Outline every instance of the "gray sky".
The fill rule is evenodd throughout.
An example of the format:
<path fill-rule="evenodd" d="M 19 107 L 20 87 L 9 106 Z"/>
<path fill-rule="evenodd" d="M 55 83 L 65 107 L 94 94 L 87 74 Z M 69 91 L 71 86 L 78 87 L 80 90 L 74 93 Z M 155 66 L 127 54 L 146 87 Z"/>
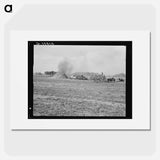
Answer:
<path fill-rule="evenodd" d="M 58 64 L 64 61 L 67 61 L 72 67 L 72 72 L 95 72 L 99 73 L 103 72 L 107 75 L 111 75 L 121 73 L 125 73 L 126 53 L 126 47 L 124 46 L 80 46 L 52 45 L 35 45 L 34 48 L 34 72 L 56 71 L 58 71 Z"/>

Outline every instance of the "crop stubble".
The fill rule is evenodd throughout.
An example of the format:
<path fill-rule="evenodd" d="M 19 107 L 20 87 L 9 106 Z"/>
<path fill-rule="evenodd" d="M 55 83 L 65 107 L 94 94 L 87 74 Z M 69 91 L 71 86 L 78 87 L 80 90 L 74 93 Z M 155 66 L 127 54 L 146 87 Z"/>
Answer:
<path fill-rule="evenodd" d="M 101 82 L 97 83 L 92 81 L 86 80 L 82 80 L 60 79 L 53 79 L 49 77 L 41 76 L 34 76 L 34 95 L 33 112 L 34 116 L 125 116 L 125 82 L 119 82 L 111 83 Z"/>

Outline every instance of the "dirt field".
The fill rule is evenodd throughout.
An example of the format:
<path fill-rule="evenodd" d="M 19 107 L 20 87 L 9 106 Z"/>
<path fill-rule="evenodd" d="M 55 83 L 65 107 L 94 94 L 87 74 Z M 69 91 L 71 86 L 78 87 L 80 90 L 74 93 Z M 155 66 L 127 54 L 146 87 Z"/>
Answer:
<path fill-rule="evenodd" d="M 53 79 L 49 77 L 41 76 L 34 76 L 34 99 L 33 112 L 34 116 L 125 116 L 125 82 L 106 83 L 106 82 L 101 83 L 97 83 L 92 81 L 86 80 L 82 80 L 60 79 Z"/>

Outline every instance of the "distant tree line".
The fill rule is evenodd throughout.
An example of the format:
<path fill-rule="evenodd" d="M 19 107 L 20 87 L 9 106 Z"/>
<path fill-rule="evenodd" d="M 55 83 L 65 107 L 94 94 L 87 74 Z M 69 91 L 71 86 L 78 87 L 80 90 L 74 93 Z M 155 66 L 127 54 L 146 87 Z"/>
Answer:
<path fill-rule="evenodd" d="M 56 72 L 54 71 L 48 71 L 44 72 L 46 74 L 44 75 L 52 76 L 56 74 Z"/>
<path fill-rule="evenodd" d="M 42 75 L 42 73 L 40 72 L 35 72 L 35 75 Z"/>
<path fill-rule="evenodd" d="M 103 71 L 101 74 L 97 73 L 81 72 L 76 72 L 78 73 L 74 73 L 67 78 L 73 79 L 84 80 L 93 80 L 95 82 L 119 82 L 117 81 L 121 82 L 124 82 L 125 80 L 124 78 L 116 77 L 106 77 L 103 73 Z M 53 76 L 58 72 L 52 71 L 45 71 L 44 74 L 48 76 Z M 44 75 L 40 72 L 37 72 L 34 74 L 39 75 Z"/>

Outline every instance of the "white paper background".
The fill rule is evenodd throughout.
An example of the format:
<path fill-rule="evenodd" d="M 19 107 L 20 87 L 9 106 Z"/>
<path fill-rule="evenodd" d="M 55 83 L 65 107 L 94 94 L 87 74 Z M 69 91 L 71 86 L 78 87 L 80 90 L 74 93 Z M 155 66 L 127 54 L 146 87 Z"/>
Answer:
<path fill-rule="evenodd" d="M 11 76 L 10 80 L 11 92 L 11 99 L 10 103 L 11 107 L 11 129 L 126 129 L 150 129 L 150 37 L 150 33 L 146 31 L 128 31 L 124 32 L 112 31 L 73 31 L 35 31 L 12 31 L 10 35 L 10 64 Z M 28 80 L 28 42 L 33 40 L 44 41 L 58 41 L 62 40 L 75 41 L 73 40 L 86 41 L 132 41 L 133 45 L 133 51 L 132 55 L 133 59 L 133 105 L 133 119 L 92 119 L 94 120 L 88 119 L 74 119 L 70 120 L 66 119 L 43 119 L 31 119 L 27 119 L 28 113 L 27 100 L 28 102 L 28 84 L 27 86 Z"/>
<path fill-rule="evenodd" d="M 159 98 L 160 92 L 160 74 L 159 70 L 160 66 L 160 49 L 159 45 L 160 39 L 160 34 L 159 30 L 160 26 L 160 0 L 94 0 L 51 0 L 17 0 L 15 1 L 11 1 L 14 7 L 13 14 L 6 14 L 3 10 L 3 6 L 7 3 L 4 1 L 0 1 L 1 5 L 0 16 L 1 21 L 0 26 L 0 47 L 2 52 L 0 60 L 0 69 L 2 74 L 0 80 L 1 90 L 0 124 L 0 159 L 5 160 L 40 160 L 44 159 L 48 160 L 55 159 L 67 159 L 71 160 L 80 159 L 94 159 L 129 160 L 160 160 L 160 124 L 159 126 L 160 118 L 159 114 L 160 110 L 160 102 Z M 10 71 L 8 69 L 9 63 L 8 46 L 7 42 L 9 41 L 8 31 L 12 29 L 21 30 L 48 30 L 49 29 L 74 30 L 147 30 L 146 29 L 152 32 L 152 60 L 152 91 L 151 89 L 152 97 L 152 122 L 151 131 L 127 131 L 84 132 L 78 131 L 74 132 L 70 131 L 48 131 L 38 131 L 34 132 L 28 131 L 11 131 L 10 124 L 9 89 L 9 75 Z M 56 15 L 52 21 L 46 13 L 49 5 L 51 7 L 50 14 Z M 38 15 L 36 20 L 32 18 L 35 13 Z M 49 21 L 44 25 L 44 18 Z M 39 4 L 43 4 L 41 9 L 38 8 Z M 62 13 L 57 16 L 58 9 Z M 78 20 L 74 21 L 79 14 Z M 63 5 L 63 11 L 60 9 Z M 30 4 L 30 6 L 26 6 L 26 4 Z M 86 9 L 82 8 L 84 5 Z M 73 13 L 73 8 L 75 9 Z"/>

